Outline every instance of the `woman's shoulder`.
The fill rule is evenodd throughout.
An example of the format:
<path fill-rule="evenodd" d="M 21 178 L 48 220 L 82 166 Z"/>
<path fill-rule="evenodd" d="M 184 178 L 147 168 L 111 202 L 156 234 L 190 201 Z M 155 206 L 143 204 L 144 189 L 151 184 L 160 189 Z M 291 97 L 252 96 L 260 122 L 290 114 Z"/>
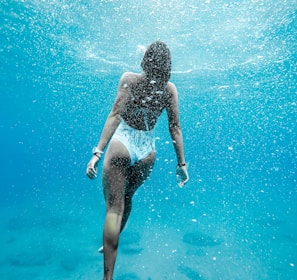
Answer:
<path fill-rule="evenodd" d="M 120 79 L 119 83 L 119 87 L 125 89 L 127 89 L 133 87 L 133 83 L 134 85 L 142 76 L 143 75 L 131 72 L 127 72 L 123 73 Z"/>
<path fill-rule="evenodd" d="M 168 82 L 167 85 L 167 92 L 171 95 L 177 95 L 177 89 L 174 83 L 170 82 Z"/>
<path fill-rule="evenodd" d="M 176 91 L 176 87 L 174 83 L 169 81 L 168 81 L 167 85 L 167 89 L 171 91 Z"/>
<path fill-rule="evenodd" d="M 130 72 L 126 72 L 122 74 L 121 81 L 130 82 L 135 82 L 143 77 L 143 75 L 138 73 Z"/>

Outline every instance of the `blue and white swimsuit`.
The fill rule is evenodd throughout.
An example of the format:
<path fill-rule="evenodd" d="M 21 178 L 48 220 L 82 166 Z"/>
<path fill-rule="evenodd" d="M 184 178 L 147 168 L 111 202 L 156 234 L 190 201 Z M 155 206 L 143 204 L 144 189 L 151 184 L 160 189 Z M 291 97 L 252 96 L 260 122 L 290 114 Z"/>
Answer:
<path fill-rule="evenodd" d="M 130 126 L 122 119 L 114 134 L 112 138 L 114 138 L 121 142 L 125 146 L 129 153 L 131 162 L 131 166 L 137 162 L 147 157 L 151 152 L 155 151 L 155 142 L 154 129 L 145 131 L 136 129 Z"/>

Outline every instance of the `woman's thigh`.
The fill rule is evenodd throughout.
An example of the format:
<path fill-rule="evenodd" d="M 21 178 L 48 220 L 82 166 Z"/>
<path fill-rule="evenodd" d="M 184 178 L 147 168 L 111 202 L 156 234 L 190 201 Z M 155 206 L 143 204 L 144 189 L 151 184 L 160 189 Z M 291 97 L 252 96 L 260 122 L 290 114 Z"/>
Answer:
<path fill-rule="evenodd" d="M 147 157 L 139 161 L 129 168 L 128 173 L 128 180 L 126 188 L 126 194 L 131 195 L 133 195 L 135 192 L 144 182 L 150 175 L 155 161 L 156 153 L 157 152 L 151 152 Z"/>
<path fill-rule="evenodd" d="M 108 209 L 113 208 L 117 212 L 121 212 L 123 209 L 125 188 L 126 184 L 129 166 L 130 166 L 130 157 L 128 152 L 124 145 L 120 141 L 113 139 L 110 143 L 105 156 L 103 166 L 102 182 L 104 195 L 105 196 L 106 204 Z"/>

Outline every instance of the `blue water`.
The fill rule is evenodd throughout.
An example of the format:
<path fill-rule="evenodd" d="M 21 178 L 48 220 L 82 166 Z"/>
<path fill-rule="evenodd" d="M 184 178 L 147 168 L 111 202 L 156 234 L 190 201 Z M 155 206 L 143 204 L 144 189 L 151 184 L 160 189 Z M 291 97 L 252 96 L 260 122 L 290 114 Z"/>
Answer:
<path fill-rule="evenodd" d="M 0 3 L 1 21 L 0 130 L 1 164 L 0 279 L 102 279 L 103 258 L 96 252 L 101 243 L 104 208 L 100 179 L 92 182 L 85 177 L 85 169 L 92 147 L 98 140 L 103 124 L 115 97 L 118 80 L 124 71 L 139 72 L 144 47 L 156 39 L 164 40 L 172 51 L 173 65 L 172 80 L 178 88 L 180 115 L 184 135 L 185 149 L 191 180 L 184 189 L 177 188 L 174 175 L 176 162 L 167 127 L 166 114 L 162 115 L 157 126 L 157 161 L 152 175 L 135 196 L 133 213 L 121 238 L 114 279 L 158 279 L 297 279 L 297 76 L 296 58 L 297 42 L 297 1 L 233 0 L 126 1 L 4 0 Z"/>

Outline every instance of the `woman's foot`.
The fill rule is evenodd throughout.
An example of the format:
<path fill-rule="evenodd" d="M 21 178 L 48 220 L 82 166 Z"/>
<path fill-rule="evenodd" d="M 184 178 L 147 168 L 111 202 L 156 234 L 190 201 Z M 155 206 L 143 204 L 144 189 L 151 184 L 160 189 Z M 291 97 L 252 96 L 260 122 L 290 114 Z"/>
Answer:
<path fill-rule="evenodd" d="M 98 250 L 99 253 L 103 253 L 104 251 L 104 247 L 102 245 Z"/>

